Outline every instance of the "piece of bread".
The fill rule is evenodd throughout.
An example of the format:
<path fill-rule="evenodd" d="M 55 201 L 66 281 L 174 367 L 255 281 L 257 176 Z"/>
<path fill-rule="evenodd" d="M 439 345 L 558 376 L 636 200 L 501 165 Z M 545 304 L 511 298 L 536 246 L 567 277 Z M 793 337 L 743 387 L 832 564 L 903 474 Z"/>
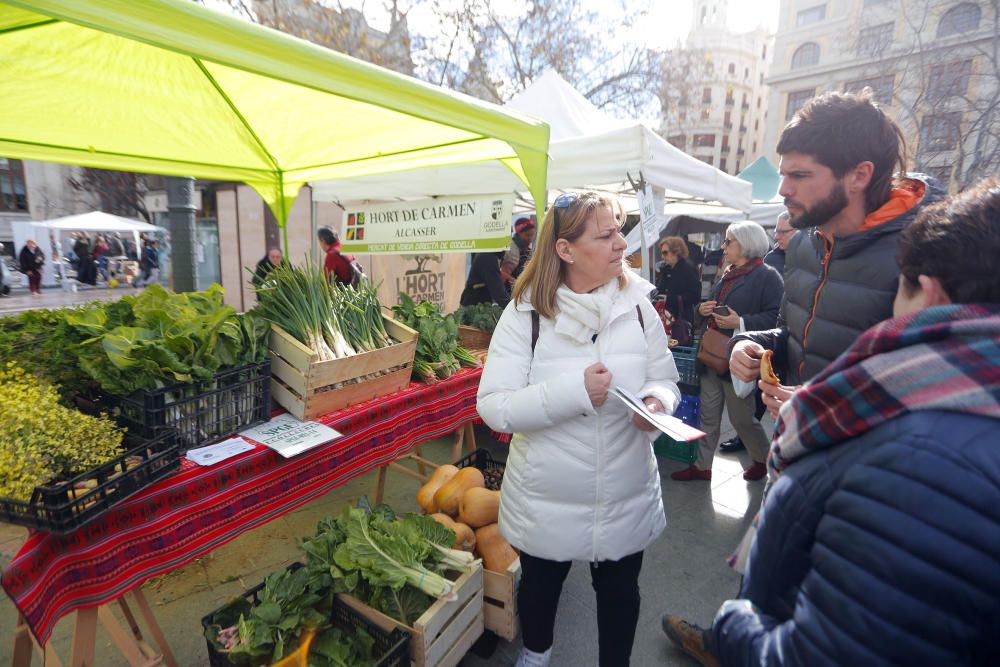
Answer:
<path fill-rule="evenodd" d="M 773 355 L 773 351 L 767 350 L 763 352 L 760 361 L 760 377 L 763 382 L 774 385 L 779 385 L 780 381 L 776 374 L 774 373 L 772 359 Z"/>

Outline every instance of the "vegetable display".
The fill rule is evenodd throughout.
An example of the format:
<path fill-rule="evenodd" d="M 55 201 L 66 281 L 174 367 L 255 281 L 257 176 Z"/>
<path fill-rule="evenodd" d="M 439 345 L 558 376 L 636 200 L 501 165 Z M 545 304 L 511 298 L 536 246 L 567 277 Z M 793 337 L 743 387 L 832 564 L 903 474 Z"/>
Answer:
<path fill-rule="evenodd" d="M 413 368 L 413 378 L 429 383 L 446 378 L 458 371 L 462 366 L 477 367 L 482 366 L 479 360 L 459 344 L 457 324 L 453 315 L 443 316 L 440 310 L 434 303 L 425 300 L 418 303 L 402 291 L 399 295 L 400 303 L 391 308 L 402 323 L 416 330 L 419 334 Z"/>
<path fill-rule="evenodd" d="M 454 312 L 454 317 L 458 325 L 464 325 L 492 333 L 495 329 L 500 317 L 503 313 L 504 307 L 494 303 L 481 303 L 461 307 Z"/>
<path fill-rule="evenodd" d="M 36 486 L 43 486 L 53 481 L 70 478 L 107 462 L 121 454 L 122 433 L 110 420 L 85 415 L 60 404 L 58 395 L 54 388 L 40 383 L 36 377 L 28 374 L 14 362 L 7 362 L 0 370 L 0 485 L 0 496 L 29 501 Z"/>
<path fill-rule="evenodd" d="M 268 324 L 253 314 L 237 315 L 233 308 L 223 303 L 223 289 L 216 284 L 203 292 L 171 293 L 158 285 L 150 285 L 138 295 L 130 295 L 113 302 L 94 302 L 81 307 L 52 310 L 32 310 L 0 321 L 0 358 L 18 360 L 26 371 L 57 386 L 67 404 L 90 385 L 113 395 L 127 395 L 139 389 L 151 389 L 181 382 L 211 378 L 219 369 L 263 361 L 266 355 Z"/>
<path fill-rule="evenodd" d="M 482 558 L 485 569 L 496 572 L 504 572 L 519 556 L 517 552 L 500 533 L 498 523 L 501 494 L 499 490 L 502 476 L 502 468 L 487 468 L 485 472 L 471 466 L 458 469 L 454 473 L 455 466 L 443 465 L 438 467 L 430 480 L 421 487 L 417 494 L 418 501 L 426 511 L 431 511 L 425 504 L 429 494 L 433 494 L 431 518 L 455 533 L 456 539 L 454 546 L 458 548 L 469 548 Z"/>
<path fill-rule="evenodd" d="M 258 288 L 258 311 L 261 317 L 277 325 L 315 352 L 320 361 L 327 361 L 377 349 L 391 345 L 392 341 L 384 328 L 380 305 L 374 288 L 366 283 L 353 287 L 338 284 L 332 286 L 321 266 L 311 261 L 300 267 L 279 266 L 270 271 L 267 281 Z"/>
<path fill-rule="evenodd" d="M 409 626 L 427 610 L 436 598 L 452 596 L 452 582 L 442 575 L 447 570 L 466 570 L 476 562 L 472 553 L 451 548 L 456 534 L 427 515 L 408 514 L 400 518 L 385 504 L 371 508 L 364 499 L 358 508 L 347 508 L 338 516 L 321 519 L 314 536 L 301 544 L 306 556 L 306 566 L 269 575 L 255 605 L 245 598 L 238 598 L 215 614 L 206 630 L 206 636 L 219 653 L 224 653 L 232 664 L 255 666 L 269 664 L 289 654 L 313 629 L 317 632 L 309 647 L 309 665 L 373 665 L 372 639 L 363 631 L 353 635 L 327 628 L 336 593 L 348 593 Z"/>
<path fill-rule="evenodd" d="M 266 325 L 253 312 L 239 317 L 233 308 L 223 303 L 224 290 L 216 284 L 202 292 L 171 293 L 155 283 L 135 297 L 125 297 L 111 307 L 66 312 L 66 320 L 72 328 L 89 333 L 91 337 L 77 345 L 79 362 L 84 371 L 98 382 L 107 393 L 125 396 L 139 389 L 152 389 L 200 379 L 209 379 L 221 369 L 262 361 L 266 353 Z"/>

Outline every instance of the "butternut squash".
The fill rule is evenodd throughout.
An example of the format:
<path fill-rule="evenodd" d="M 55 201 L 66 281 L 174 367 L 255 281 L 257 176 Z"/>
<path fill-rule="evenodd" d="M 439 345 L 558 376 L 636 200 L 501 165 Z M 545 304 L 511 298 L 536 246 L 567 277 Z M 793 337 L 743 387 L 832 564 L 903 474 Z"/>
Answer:
<path fill-rule="evenodd" d="M 446 482 L 435 492 L 433 500 L 437 510 L 454 517 L 458 514 L 461 497 L 468 489 L 477 487 L 482 488 L 486 485 L 482 472 L 471 466 L 459 470 L 451 479 Z"/>
<path fill-rule="evenodd" d="M 433 519 L 454 532 L 456 536 L 452 548 L 473 552 L 476 544 L 475 534 L 472 528 L 463 523 L 457 522 L 447 515 L 442 513 L 435 513 L 430 515 Z"/>
<path fill-rule="evenodd" d="M 478 528 L 498 521 L 500 501 L 500 492 L 487 489 L 474 487 L 465 491 L 460 501 L 459 510 L 459 520 L 473 528 Z"/>
<path fill-rule="evenodd" d="M 480 528 L 475 531 L 477 546 L 477 551 L 483 559 L 485 569 L 495 572 L 502 573 L 519 557 L 517 553 L 500 532 L 498 524 L 494 523 Z"/>
<path fill-rule="evenodd" d="M 425 512 L 429 513 L 433 513 L 437 511 L 437 507 L 434 502 L 434 497 L 439 488 L 456 475 L 460 471 L 457 467 L 449 464 L 445 464 L 436 468 L 430 479 L 418 490 L 416 497 L 418 503 Z"/>

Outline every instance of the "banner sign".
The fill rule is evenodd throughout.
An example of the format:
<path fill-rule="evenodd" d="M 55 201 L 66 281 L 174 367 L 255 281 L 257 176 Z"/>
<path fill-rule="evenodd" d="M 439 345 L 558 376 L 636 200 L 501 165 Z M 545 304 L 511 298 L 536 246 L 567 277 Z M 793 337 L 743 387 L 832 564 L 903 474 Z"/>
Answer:
<path fill-rule="evenodd" d="M 375 254 L 465 252 L 497 251 L 506 249 L 510 244 L 512 210 L 514 198 L 512 194 L 476 195 L 464 197 L 445 197 L 416 201 L 353 207 L 345 210 L 341 238 L 341 252 Z"/>

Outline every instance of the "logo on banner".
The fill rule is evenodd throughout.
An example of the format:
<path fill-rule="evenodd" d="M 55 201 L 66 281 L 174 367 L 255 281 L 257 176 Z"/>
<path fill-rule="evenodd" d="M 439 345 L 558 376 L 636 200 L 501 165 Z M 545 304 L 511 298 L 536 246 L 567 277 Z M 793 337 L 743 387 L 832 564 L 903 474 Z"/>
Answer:
<path fill-rule="evenodd" d="M 509 222 L 504 215 L 504 204 L 503 200 L 493 200 L 489 219 L 484 220 L 482 227 L 483 231 L 489 233 L 506 233 L 509 229 Z"/>
<path fill-rule="evenodd" d="M 353 213 L 348 213 L 346 231 L 346 240 L 351 241 L 360 241 L 365 239 L 365 212 L 355 212 Z"/>
<path fill-rule="evenodd" d="M 433 262 L 439 267 L 443 259 L 442 254 L 424 254 L 420 255 L 404 255 L 404 260 L 416 262 L 416 266 L 406 270 L 403 276 L 396 276 L 397 292 L 405 293 L 418 303 L 423 300 L 431 301 L 444 311 L 445 307 L 445 273 L 441 271 L 435 271 L 426 267 L 426 263 Z"/>

